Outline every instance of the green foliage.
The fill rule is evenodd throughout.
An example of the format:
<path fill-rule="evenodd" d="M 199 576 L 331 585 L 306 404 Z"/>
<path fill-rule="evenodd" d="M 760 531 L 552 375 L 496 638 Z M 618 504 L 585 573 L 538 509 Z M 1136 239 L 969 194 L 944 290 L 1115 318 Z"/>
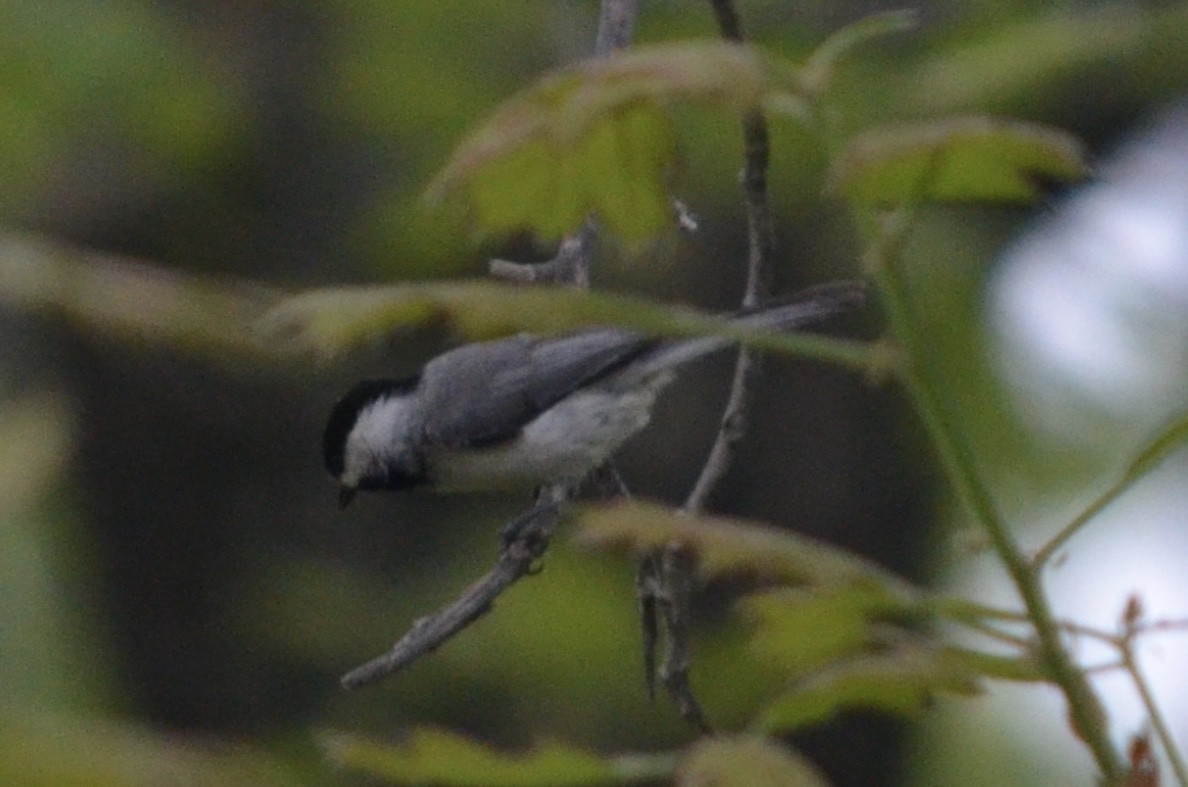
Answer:
<path fill-rule="evenodd" d="M 264 316 L 261 326 L 266 334 L 285 342 L 289 348 L 331 357 L 363 342 L 404 329 L 427 325 L 447 325 L 458 337 L 470 340 L 488 339 L 522 331 L 547 335 L 590 326 L 613 324 L 660 336 L 722 335 L 756 347 L 812 357 L 826 358 L 858 368 L 867 368 L 877 360 L 866 345 L 808 334 L 766 332 L 732 325 L 720 318 L 685 307 L 655 303 L 642 298 L 562 287 L 527 287 L 482 280 L 387 286 L 334 288 L 306 292 L 281 302 Z"/>
<path fill-rule="evenodd" d="M 652 505 L 632 501 L 591 509 L 580 515 L 582 539 L 600 546 L 626 546 L 644 555 L 675 542 L 694 552 L 698 568 L 708 577 L 745 577 L 758 586 L 775 589 L 744 597 L 739 606 L 751 625 L 753 650 L 782 676 L 796 679 L 752 723 L 757 731 L 773 734 L 821 722 L 844 708 L 869 708 L 900 715 L 916 713 L 935 693 L 973 693 L 983 662 L 932 643 L 920 624 L 932 617 L 925 593 L 842 549 L 812 541 L 801 534 L 720 517 L 692 517 Z"/>
<path fill-rule="evenodd" d="M 884 653 L 871 654 L 836 661 L 795 682 L 789 689 L 777 697 L 757 718 L 754 725 L 757 730 L 772 735 L 823 722 L 843 709 L 864 708 L 908 717 L 925 708 L 937 693 L 972 695 L 978 692 L 977 673 L 960 654 L 914 645 L 905 645 Z"/>
<path fill-rule="evenodd" d="M 428 783 L 446 785 L 485 785 L 491 787 L 542 787 L 615 783 L 654 779 L 672 770 L 672 756 L 605 757 L 558 743 L 542 743 L 523 755 L 498 751 L 448 731 L 421 728 L 410 731 L 404 744 L 395 746 L 341 734 L 325 737 L 325 748 L 330 759 L 345 767 L 361 771 L 399 783 Z"/>
<path fill-rule="evenodd" d="M 742 613 L 752 626 L 753 633 L 750 645 L 753 651 L 782 675 L 793 676 L 836 659 L 872 648 L 885 636 L 879 625 L 881 621 L 911 613 L 916 607 L 874 585 L 853 583 L 839 586 L 783 588 L 746 597 L 741 602 Z"/>
<path fill-rule="evenodd" d="M 660 506 L 638 502 L 624 502 L 585 511 L 580 518 L 583 539 L 594 545 L 629 548 L 641 553 L 648 553 L 674 541 L 686 544 L 698 554 L 699 570 L 706 576 L 736 575 L 753 576 L 759 581 L 820 586 L 859 585 L 888 600 L 900 600 L 906 604 L 917 595 L 911 586 L 872 563 L 851 553 L 797 533 L 749 524 L 728 517 L 690 517 Z"/>
<path fill-rule="evenodd" d="M 769 740 L 757 736 L 737 735 L 706 738 L 691 747 L 680 763 L 675 784 L 690 787 L 713 785 L 717 787 L 822 787 L 829 783 L 807 759 Z"/>
<path fill-rule="evenodd" d="M 606 59 L 594 60 L 550 76 L 508 101 L 463 142 L 429 188 L 430 195 L 438 199 L 451 192 L 465 191 L 482 231 L 496 233 L 529 227 L 544 239 L 554 239 L 579 227 L 589 214 L 597 215 L 606 228 L 629 241 L 639 241 L 672 225 L 667 179 L 675 156 L 674 132 L 663 110 L 673 101 L 707 101 L 719 108 L 740 112 L 768 105 L 785 109 L 799 102 L 792 68 L 747 48 L 723 42 L 705 41 L 640 47 Z"/>
<path fill-rule="evenodd" d="M 730 577 L 749 589 L 737 607 L 750 629 L 750 653 L 788 684 L 751 712 L 753 735 L 710 737 L 674 754 L 610 756 L 551 742 L 514 756 L 438 729 L 417 729 L 401 747 L 336 735 L 326 745 L 333 762 L 383 779 L 463 784 L 576 784 L 674 777 L 688 784 L 818 784 L 823 780 L 796 754 L 771 738 L 856 709 L 911 716 L 940 694 L 972 695 L 980 678 L 1057 682 L 1080 711 L 1088 707 L 1066 675 L 1076 662 L 1052 663 L 1063 629 L 1008 637 L 993 614 L 959 613 L 869 561 L 797 534 L 726 518 L 687 518 L 655 506 L 633 504 L 585 512 L 580 521 L 586 543 L 648 552 L 676 540 L 695 551 L 703 577 Z M 591 215 L 628 242 L 640 242 L 672 225 L 670 191 L 679 164 L 676 106 L 692 102 L 731 117 L 758 109 L 792 116 L 826 149 L 848 136 L 861 105 L 838 107 L 831 94 L 846 58 L 861 59 L 873 37 L 907 28 L 911 15 L 888 13 L 846 27 L 794 65 L 752 48 L 706 41 L 655 45 L 552 73 L 500 106 L 464 140 L 429 188 L 432 198 L 460 197 L 484 235 L 527 228 L 545 239 L 568 233 Z M 710 315 L 638 298 L 477 282 L 321 290 L 290 297 L 243 282 L 215 282 L 18 238 L 0 243 L 0 298 L 7 307 L 59 316 L 83 333 L 104 332 L 132 345 L 152 343 L 224 357 L 272 357 L 282 348 L 334 355 L 399 329 L 443 323 L 466 339 L 483 339 L 516 331 L 559 332 L 594 323 L 616 323 L 659 335 L 720 334 L 774 350 L 870 369 L 881 359 L 910 374 L 927 365 L 896 324 L 884 351 L 812 336 L 772 336 L 739 330 Z M 213 157 L 251 123 L 233 88 L 206 79 L 166 21 L 141 8 L 54 2 L 13 4 L 0 11 L 6 91 L 0 97 L 0 133 L 7 164 L 0 176 L 0 207 L 21 206 L 71 165 L 95 128 L 134 152 L 130 167 L 156 183 Z M 505 91 L 504 73 L 458 75 L 459 52 L 486 45 L 533 72 L 556 53 L 504 44 L 514 29 L 533 39 L 548 36 L 548 17 L 460 3 L 442 9 L 360 0 L 336 44 L 344 60 L 327 92 L 327 115 L 343 109 L 373 134 L 398 140 L 413 172 L 425 171 L 475 109 Z M 1128 8 L 1112 13 L 1024 19 L 935 51 L 915 69 L 886 69 L 874 59 L 860 88 L 908 116 L 920 108 L 1044 100 L 1065 111 L 1070 83 L 1106 62 L 1171 74 L 1183 59 L 1183 8 L 1144 13 Z M 1034 122 L 961 116 L 875 128 L 853 137 L 830 164 L 828 189 L 862 211 L 939 201 L 1027 202 L 1041 194 L 1043 181 L 1084 177 L 1083 151 L 1071 136 Z M 6 617 L 0 664 L 18 702 L 23 690 L 84 706 L 106 695 L 72 659 L 101 650 L 72 626 L 57 576 L 39 561 L 45 549 L 21 530 L 23 519 L 47 494 L 68 457 L 70 415 L 55 399 L 0 411 L 0 475 L 7 490 L 0 511 L 10 523 L 3 597 L 23 611 Z M 0 718 L 0 780 L 16 783 L 294 783 L 295 777 L 265 755 L 223 747 L 191 747 L 135 724 L 94 723 L 75 709 L 70 714 Z M 325 603 L 328 584 L 341 596 L 366 596 L 387 613 L 389 577 L 370 578 L 328 561 L 325 571 L 278 571 L 289 584 L 265 584 L 242 626 L 283 628 L 287 656 L 321 635 L 320 660 L 337 664 L 348 619 L 266 614 L 279 597 Z M 459 232 L 413 211 L 407 185 L 388 209 L 372 212 L 404 238 L 402 267 L 436 271 L 463 246 Z M 1188 430 L 1183 418 L 1164 431 L 1125 468 L 1119 481 L 1066 530 L 1069 534 L 1182 446 Z M 497 656 L 458 648 L 444 658 L 494 663 L 509 686 L 514 672 L 545 679 L 540 663 L 525 669 L 514 647 L 532 639 L 509 625 Z M 943 646 L 941 623 L 963 626 L 1007 646 L 1009 654 Z M 446 15 L 468 28 L 443 44 L 434 36 Z M 791 181 L 784 190 L 817 195 L 816 182 Z M 902 292 L 882 282 L 893 317 Z M 940 451 L 950 476 L 962 459 Z M 558 633 L 529 620 L 542 640 Z M 468 686 L 451 690 L 466 704 Z M 399 35 L 418 46 L 391 46 Z"/>
<path fill-rule="evenodd" d="M 853 138 L 833 163 L 826 188 L 855 202 L 895 205 L 935 201 L 964 202 L 978 201 L 1029 202 L 1041 195 L 1044 183 L 1080 179 L 1088 173 L 1080 143 L 1074 137 L 1058 130 L 1019 121 L 977 117 L 955 117 L 898 127 L 875 129 Z"/>

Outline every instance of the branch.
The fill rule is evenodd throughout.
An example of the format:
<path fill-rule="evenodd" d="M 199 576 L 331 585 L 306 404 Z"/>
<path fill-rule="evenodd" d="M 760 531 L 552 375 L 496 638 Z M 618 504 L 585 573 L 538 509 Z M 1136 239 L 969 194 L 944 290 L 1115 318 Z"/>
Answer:
<path fill-rule="evenodd" d="M 764 279 L 774 252 L 774 237 L 767 184 L 770 149 L 767 121 L 761 111 L 747 113 L 743 121 L 744 165 L 741 178 L 748 226 L 748 246 L 747 280 L 742 305 L 743 309 L 752 309 L 758 306 L 764 294 Z M 737 444 L 745 433 L 747 417 L 747 390 L 754 366 L 750 350 L 744 348 L 739 351 L 729 397 L 722 416 L 720 428 L 707 460 L 684 506 L 684 510 L 695 513 L 703 509 L 711 492 L 728 470 Z M 745 39 L 740 21 L 731 0 L 711 0 L 722 38 L 743 43 Z"/>
<path fill-rule="evenodd" d="M 545 491 L 534 507 L 511 523 L 505 530 L 511 534 L 501 553 L 497 564 L 483 577 L 468 587 L 460 597 L 434 614 L 418 619 L 404 636 L 387 652 L 352 670 L 341 678 L 343 688 L 355 689 L 375 682 L 390 674 L 410 665 L 423 656 L 435 650 L 460 631 L 491 610 L 496 598 L 519 579 L 531 573 L 534 563 L 545 553 L 551 535 L 559 521 L 567 490 L 561 487 L 552 487 Z"/>
<path fill-rule="evenodd" d="M 544 263 L 520 263 L 508 260 L 494 259 L 489 262 L 489 272 L 493 277 L 516 283 L 545 283 L 564 284 L 583 289 L 589 287 L 589 269 L 595 243 L 597 239 L 597 231 L 592 222 L 588 220 L 581 231 L 562 240 L 555 256 Z"/>

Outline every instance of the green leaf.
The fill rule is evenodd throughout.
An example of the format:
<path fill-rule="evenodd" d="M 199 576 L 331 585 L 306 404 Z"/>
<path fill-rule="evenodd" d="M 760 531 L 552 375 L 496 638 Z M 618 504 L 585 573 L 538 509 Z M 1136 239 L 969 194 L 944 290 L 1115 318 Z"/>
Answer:
<path fill-rule="evenodd" d="M 1050 680 L 1042 663 L 1032 654 L 1013 656 L 988 653 L 980 651 L 960 648 L 949 648 L 946 652 L 947 656 L 959 661 L 969 670 L 987 678 L 1020 682 L 1041 682 Z"/>
<path fill-rule="evenodd" d="M 481 280 L 392 286 L 334 288 L 312 291 L 290 298 L 265 315 L 259 327 L 295 351 L 309 351 L 328 356 L 400 329 L 442 323 L 467 340 L 487 339 L 517 332 L 556 333 L 597 325 L 619 325 L 657 336 L 723 335 L 759 348 L 835 361 L 861 369 L 871 362 L 871 352 L 865 345 L 806 333 L 774 333 L 739 328 L 718 317 L 680 306 L 656 303 L 640 298 L 562 287 L 526 286 Z"/>
<path fill-rule="evenodd" d="M 550 240 L 577 229 L 589 214 L 596 214 L 607 228 L 629 241 L 638 241 L 672 226 L 673 213 L 668 198 L 668 177 L 676 155 L 675 135 L 664 109 L 673 101 L 708 101 L 740 112 L 770 103 L 789 106 L 788 67 L 743 46 L 719 41 L 701 41 L 639 47 L 550 75 L 503 104 L 463 142 L 429 187 L 428 196 L 436 201 L 451 193 L 465 193 L 482 232 L 529 229 Z"/>
<path fill-rule="evenodd" d="M 63 318 L 84 330 L 113 334 L 127 340 L 169 345 L 225 357 L 227 352 L 262 355 L 269 349 L 258 340 L 254 325 L 267 306 L 275 302 L 277 294 L 263 287 L 201 278 L 126 259 L 19 236 L 0 236 L 0 302 L 24 310 Z"/>
<path fill-rule="evenodd" d="M 403 745 L 394 746 L 343 734 L 328 735 L 324 742 L 328 757 L 339 765 L 400 784 L 429 782 L 434 784 L 524 787 L 598 784 L 661 778 L 670 774 L 676 762 L 670 755 L 631 755 L 620 757 L 605 757 L 559 743 L 544 743 L 524 755 L 501 752 L 470 739 L 444 730 L 421 728 L 412 731 Z"/>
<path fill-rule="evenodd" d="M 890 653 L 863 656 L 833 664 L 795 683 L 765 709 L 753 723 L 753 728 L 766 734 L 779 734 L 823 722 L 844 709 L 860 708 L 907 716 L 920 712 L 937 693 L 972 695 L 978 692 L 977 675 L 961 656 L 942 650 L 934 650 L 919 646 L 904 646 Z"/>
<path fill-rule="evenodd" d="M 826 90 L 840 61 L 861 46 L 877 38 L 912 29 L 916 26 L 918 14 L 910 9 L 871 14 L 843 27 L 829 36 L 813 53 L 806 62 L 801 72 L 801 81 L 807 92 L 819 94 Z"/>
<path fill-rule="evenodd" d="M 823 775 L 805 758 L 791 750 L 757 736 L 717 736 L 701 738 L 688 752 L 679 765 L 676 782 L 679 787 L 807 787 L 823 787 L 828 784 Z"/>
<path fill-rule="evenodd" d="M 1049 127 L 1020 121 L 982 117 L 957 117 L 923 123 L 873 130 L 856 136 L 832 164 L 826 189 L 854 201 L 887 205 L 912 204 L 929 201 L 979 201 L 1028 202 L 1040 196 L 1043 182 L 1077 180 L 1088 172 L 1080 143 L 1071 135 Z"/>
<path fill-rule="evenodd" d="M 881 594 L 906 604 L 918 597 L 918 592 L 907 583 L 872 563 L 856 555 L 796 533 L 725 517 L 687 516 L 658 505 L 632 501 L 582 509 L 579 518 L 582 539 L 593 545 L 628 547 L 642 553 L 648 553 L 676 541 L 697 553 L 699 571 L 709 576 L 730 575 L 752 576 L 760 580 L 828 587 L 858 585 L 871 588 L 871 594 Z"/>
<path fill-rule="evenodd" d="M 855 584 L 837 587 L 802 589 L 781 589 L 747 597 L 740 602 L 744 615 L 754 628 L 750 644 L 756 654 L 789 676 L 870 648 L 876 636 L 871 624 L 909 611 L 914 608 L 877 585 Z"/>
<path fill-rule="evenodd" d="M 659 231 L 671 224 L 672 209 L 664 182 L 673 157 L 674 139 L 668 120 L 655 107 L 637 106 L 623 109 L 611 122 L 600 124 L 569 146 L 534 144 L 510 150 L 507 155 L 490 161 L 481 175 L 470 182 L 469 196 L 477 223 L 488 233 L 507 233 L 530 226 L 541 238 L 555 239 L 577 228 L 587 214 L 596 212 L 607 227 L 631 241 Z"/>

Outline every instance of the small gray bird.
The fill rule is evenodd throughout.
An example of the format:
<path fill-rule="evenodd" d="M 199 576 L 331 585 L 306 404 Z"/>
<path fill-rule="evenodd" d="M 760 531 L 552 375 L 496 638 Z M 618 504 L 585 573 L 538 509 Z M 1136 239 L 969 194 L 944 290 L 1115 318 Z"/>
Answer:
<path fill-rule="evenodd" d="M 411 378 L 367 380 L 356 385 L 332 410 L 323 438 L 324 465 L 341 484 L 340 505 L 345 507 L 359 490 L 396 490 L 422 487 L 442 491 L 474 491 L 578 480 L 610 458 L 630 438 L 648 423 L 654 401 L 682 365 L 733 343 L 723 336 L 662 340 L 621 328 L 595 328 L 557 337 L 519 336 L 461 346 L 433 359 Z M 861 283 L 839 282 L 808 289 L 788 303 L 735 317 L 733 323 L 752 329 L 790 330 L 856 307 L 864 298 Z"/>

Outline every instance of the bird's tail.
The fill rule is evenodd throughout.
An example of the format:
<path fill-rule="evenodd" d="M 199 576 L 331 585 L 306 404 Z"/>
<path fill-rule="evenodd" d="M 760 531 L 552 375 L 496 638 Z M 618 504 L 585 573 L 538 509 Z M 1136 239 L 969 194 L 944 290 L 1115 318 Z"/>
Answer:
<path fill-rule="evenodd" d="M 860 307 L 866 300 L 866 285 L 859 281 L 838 281 L 815 286 L 799 292 L 783 303 L 734 316 L 730 323 L 747 329 L 789 331 Z M 710 336 L 663 343 L 655 348 L 640 369 L 645 375 L 674 368 L 735 343 L 728 337 Z"/>

